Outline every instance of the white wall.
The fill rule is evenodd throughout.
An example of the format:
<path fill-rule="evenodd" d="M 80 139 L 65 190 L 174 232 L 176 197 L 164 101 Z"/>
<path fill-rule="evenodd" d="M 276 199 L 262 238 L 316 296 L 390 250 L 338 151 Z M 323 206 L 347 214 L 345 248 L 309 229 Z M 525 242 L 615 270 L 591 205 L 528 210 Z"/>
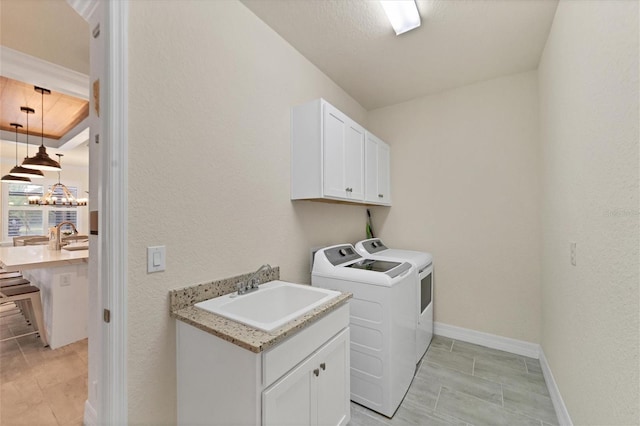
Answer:
<path fill-rule="evenodd" d="M 433 253 L 435 272 L 435 321 L 531 342 L 538 342 L 540 327 L 539 201 L 538 114 L 536 72 L 532 71 L 459 88 L 373 111 L 368 114 L 367 127 L 390 144 L 392 152 L 391 170 L 393 207 L 389 209 L 376 208 L 373 213 L 374 228 L 390 247 L 412 248 Z"/>
<path fill-rule="evenodd" d="M 280 266 L 282 279 L 309 283 L 309 249 L 314 246 L 357 240 L 365 236 L 365 207 L 359 206 L 290 201 L 290 107 L 322 96 L 362 124 L 366 111 L 238 1 L 130 2 L 129 67 L 129 159 L 128 356 L 129 421 L 133 424 L 172 424 L 176 422 L 175 321 L 169 318 L 168 290 L 253 271 L 264 263 Z M 146 274 L 146 246 L 166 245 L 167 265 L 166 272 Z"/>
<path fill-rule="evenodd" d="M 640 418 L 639 335 L 639 210 L 638 51 L 638 1 L 560 1 L 539 69 L 541 138 L 543 163 L 542 328 L 542 346 L 574 424 L 637 424 Z M 569 242 L 577 243 L 576 267 L 570 264 Z"/>

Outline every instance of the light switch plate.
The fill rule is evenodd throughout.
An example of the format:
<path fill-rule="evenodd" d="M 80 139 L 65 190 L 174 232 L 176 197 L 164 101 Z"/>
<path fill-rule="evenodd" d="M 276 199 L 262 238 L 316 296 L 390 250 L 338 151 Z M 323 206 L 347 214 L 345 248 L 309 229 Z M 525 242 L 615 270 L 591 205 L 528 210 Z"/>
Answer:
<path fill-rule="evenodd" d="M 148 267 L 147 272 L 150 273 L 164 271 L 166 264 L 166 253 L 165 246 L 154 246 L 147 248 L 147 253 Z"/>

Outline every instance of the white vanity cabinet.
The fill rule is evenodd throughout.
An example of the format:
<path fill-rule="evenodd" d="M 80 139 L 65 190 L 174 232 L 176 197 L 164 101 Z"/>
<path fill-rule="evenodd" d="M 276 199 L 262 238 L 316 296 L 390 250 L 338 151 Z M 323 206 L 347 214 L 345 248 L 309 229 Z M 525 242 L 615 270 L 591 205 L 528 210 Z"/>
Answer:
<path fill-rule="evenodd" d="M 177 321 L 177 388 L 178 424 L 243 425 L 346 425 L 350 420 L 349 306 L 345 303 L 280 343 L 262 352 L 254 352 L 222 339 L 181 321 Z"/>
<path fill-rule="evenodd" d="M 291 136 L 291 199 L 331 199 L 341 201 L 364 202 L 364 161 L 365 129 L 322 98 L 292 109 Z"/>
<path fill-rule="evenodd" d="M 348 368 L 349 362 L 349 329 L 345 329 L 303 362 L 267 389 L 262 393 L 263 413 L 263 425 L 337 425 L 346 424 L 348 420 L 348 403 L 345 408 L 345 402 L 350 398 L 348 382 L 349 378 Z"/>
<path fill-rule="evenodd" d="M 371 133 L 367 131 L 365 137 L 365 202 L 372 204 L 391 205 L 390 182 L 390 150 L 389 145 Z"/>

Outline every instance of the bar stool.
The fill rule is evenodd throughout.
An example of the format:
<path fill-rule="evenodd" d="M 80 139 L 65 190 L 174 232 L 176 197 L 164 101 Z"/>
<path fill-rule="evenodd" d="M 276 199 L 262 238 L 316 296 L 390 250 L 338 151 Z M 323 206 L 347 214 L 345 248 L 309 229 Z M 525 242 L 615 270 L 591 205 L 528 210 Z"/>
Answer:
<path fill-rule="evenodd" d="M 16 277 L 0 279 L 0 289 L 4 288 L 9 287 L 24 285 L 29 285 L 30 283 L 31 282 L 21 276 Z"/>
<path fill-rule="evenodd" d="M 35 319 L 34 331 L 22 334 L 18 336 L 14 336 L 0 340 L 3 341 L 22 337 L 33 334 L 39 334 L 41 340 L 44 346 L 48 346 L 41 302 L 40 297 L 40 289 L 34 286 L 28 285 L 19 285 L 0 289 L 0 304 L 22 302 L 24 302 L 25 310 L 29 312 L 29 317 Z"/>
<path fill-rule="evenodd" d="M 0 272 L 0 280 L 13 278 L 22 277 L 22 273 L 20 272 L 9 272 L 4 271 Z"/>
<path fill-rule="evenodd" d="M 0 289 L 10 287 L 25 285 L 29 285 L 31 282 L 24 278 L 20 272 L 2 272 L 0 275 Z M 28 310 L 25 305 L 26 302 L 22 301 L 15 301 L 14 304 L 14 308 L 11 308 L 3 312 L 11 312 L 17 310 L 25 317 L 27 324 L 31 325 L 31 319 Z"/>

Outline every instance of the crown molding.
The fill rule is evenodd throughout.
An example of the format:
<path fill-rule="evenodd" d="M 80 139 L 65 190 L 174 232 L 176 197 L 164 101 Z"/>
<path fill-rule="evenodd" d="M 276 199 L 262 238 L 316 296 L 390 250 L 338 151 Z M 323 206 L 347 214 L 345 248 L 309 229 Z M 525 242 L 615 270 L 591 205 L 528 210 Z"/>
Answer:
<path fill-rule="evenodd" d="M 96 10 L 100 0 L 66 0 L 67 3 L 82 17 L 89 23 L 93 14 Z"/>
<path fill-rule="evenodd" d="M 87 100 L 89 99 L 89 76 L 85 74 L 55 64 L 0 45 L 0 60 L 1 66 L 0 73 L 2 76 L 23 82 L 47 88 L 51 90 Z"/>

